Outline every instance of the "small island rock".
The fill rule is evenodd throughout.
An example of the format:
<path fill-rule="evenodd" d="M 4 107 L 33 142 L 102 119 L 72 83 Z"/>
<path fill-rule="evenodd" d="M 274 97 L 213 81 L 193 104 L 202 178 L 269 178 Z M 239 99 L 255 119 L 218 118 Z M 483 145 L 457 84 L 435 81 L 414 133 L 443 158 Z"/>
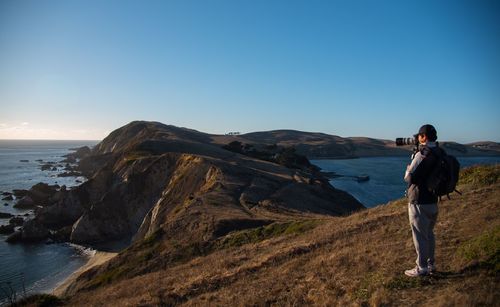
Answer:
<path fill-rule="evenodd" d="M 33 199 L 29 196 L 27 196 L 29 195 L 25 196 L 17 202 L 14 206 L 15 208 L 28 209 L 33 208 L 35 207 L 35 203 Z"/>
<path fill-rule="evenodd" d="M 0 225 L 0 234 L 10 234 L 14 232 L 15 226 L 16 225 L 9 224 L 7 225 Z"/>
<path fill-rule="evenodd" d="M 0 212 L 0 218 L 5 218 L 3 219 L 7 218 L 11 218 L 15 215 L 13 215 L 9 213 Z"/>
<path fill-rule="evenodd" d="M 9 224 L 16 226 L 22 226 L 24 222 L 24 219 L 21 217 L 13 217 L 9 220 Z"/>

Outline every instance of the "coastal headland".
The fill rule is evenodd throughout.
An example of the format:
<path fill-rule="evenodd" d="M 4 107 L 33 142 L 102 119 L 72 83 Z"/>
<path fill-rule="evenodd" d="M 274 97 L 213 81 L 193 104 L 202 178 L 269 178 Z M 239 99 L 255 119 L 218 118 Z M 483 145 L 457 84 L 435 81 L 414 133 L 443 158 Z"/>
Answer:
<path fill-rule="evenodd" d="M 273 299 L 282 303 L 323 303 L 318 298 L 328 292 L 327 301 L 369 301 L 376 294 L 383 299 L 390 288 L 373 288 L 362 286 L 362 290 L 319 282 L 328 276 L 321 273 L 320 265 L 352 267 L 355 279 L 347 284 L 363 283 L 365 278 L 383 279 L 394 272 L 378 272 L 377 266 L 388 269 L 377 261 L 391 256 L 393 245 L 382 246 L 390 251 L 377 255 L 377 249 L 385 242 L 368 238 L 372 230 L 382 236 L 401 236 L 404 209 L 401 201 L 379 208 L 367 210 L 352 196 L 333 187 L 317 167 L 310 164 L 308 158 L 349 157 L 389 155 L 408 155 L 409 149 L 396 148 L 392 142 L 365 138 L 343 138 L 321 134 L 284 130 L 237 135 L 214 135 L 154 122 L 136 121 L 117 129 L 93 148 L 82 148 L 71 157 L 78 163 L 73 170 L 89 179 L 75 188 L 48 192 L 50 201 L 36 209 L 34 218 L 25 222 L 21 230 L 11 236 L 13 242 L 53 239 L 96 247 L 122 246 L 113 253 L 99 253 L 55 291 L 71 305 L 98 305 L 105 299 L 117 304 L 180 304 L 205 301 L 220 304 L 235 302 L 269 303 Z M 465 145 L 450 143 L 443 144 L 450 153 L 468 155 L 499 155 L 497 144 L 484 143 Z M 474 195 L 483 188 L 498 192 L 496 181 L 480 187 L 468 186 L 466 190 Z M 284 283 L 260 290 L 253 280 L 268 284 L 273 278 Z M 492 209 L 498 208 L 498 202 L 485 193 L 479 192 Z M 486 211 L 478 210 L 477 220 L 489 219 Z M 476 232 L 468 233 L 462 240 L 481 234 Z M 311 267 L 311 275 L 297 266 Z M 294 294 L 289 298 L 279 295 L 284 291 Z M 403 263 L 408 255 L 401 254 L 397 257 Z M 243 294 L 244 282 L 251 291 Z M 290 278 L 294 281 L 287 287 L 285 281 Z M 401 226 L 401 230 L 391 227 L 392 223 Z M 378 259 L 362 258 L 370 254 Z M 499 224 L 495 214 L 493 226 Z M 496 167 L 490 173 L 499 173 Z M 446 202 L 451 208 L 454 201 Z"/>

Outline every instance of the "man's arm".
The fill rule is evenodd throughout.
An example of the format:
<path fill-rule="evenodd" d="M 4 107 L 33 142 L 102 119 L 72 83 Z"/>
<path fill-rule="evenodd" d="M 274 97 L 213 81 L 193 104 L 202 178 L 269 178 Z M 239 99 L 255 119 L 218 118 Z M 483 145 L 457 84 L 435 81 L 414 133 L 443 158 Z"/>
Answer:
<path fill-rule="evenodd" d="M 424 158 L 424 156 L 419 152 L 417 152 L 414 157 L 411 163 L 407 167 L 407 169 L 405 173 L 404 179 L 406 182 L 411 184 L 415 182 L 412 177 L 417 168 L 423 160 Z"/>

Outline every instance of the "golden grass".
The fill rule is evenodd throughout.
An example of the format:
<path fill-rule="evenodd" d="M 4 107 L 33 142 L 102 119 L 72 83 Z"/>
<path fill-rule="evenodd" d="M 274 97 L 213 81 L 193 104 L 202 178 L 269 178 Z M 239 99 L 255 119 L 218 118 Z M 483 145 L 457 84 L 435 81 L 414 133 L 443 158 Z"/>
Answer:
<path fill-rule="evenodd" d="M 460 189 L 464 195 L 453 195 L 451 200 L 443 200 L 439 205 L 440 212 L 435 231 L 437 239 L 436 254 L 438 273 L 434 276 L 414 279 L 404 276 L 403 271 L 414 266 L 415 253 L 408 221 L 406 200 L 400 200 L 344 217 L 326 218 L 313 226 L 295 234 L 281 231 L 275 235 L 265 236 L 216 249 L 206 255 L 196 256 L 188 261 L 128 279 L 108 283 L 91 291 L 81 291 L 69 299 L 69 305 L 97 306 L 102 304 L 124 306 L 191 305 L 256 305 L 381 306 L 385 305 L 396 306 L 421 305 L 425 306 L 494 305 L 500 301 L 498 277 L 500 210 L 500 194 L 498 178 L 500 167 L 494 166 L 481 169 L 479 176 L 496 180 L 468 180 L 476 170 L 465 170 Z"/>

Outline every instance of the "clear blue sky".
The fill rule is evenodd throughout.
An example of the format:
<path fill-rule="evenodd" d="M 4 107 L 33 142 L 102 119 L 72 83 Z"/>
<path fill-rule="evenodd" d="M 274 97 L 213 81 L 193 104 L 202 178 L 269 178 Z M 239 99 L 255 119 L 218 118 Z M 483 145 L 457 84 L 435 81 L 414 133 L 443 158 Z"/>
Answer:
<path fill-rule="evenodd" d="M 500 1 L 463 0 L 365 1 L 350 0 L 336 1 L 209 0 L 149 1 L 36 1 L 0 0 L 0 138 L 101 139 L 114 129 L 133 120 L 153 120 L 211 133 L 246 132 L 280 129 L 291 129 L 322 132 L 344 136 L 365 136 L 388 139 L 411 135 L 424 123 L 435 124 L 440 140 L 452 140 L 465 143 L 482 140 L 500 141 Z"/>

